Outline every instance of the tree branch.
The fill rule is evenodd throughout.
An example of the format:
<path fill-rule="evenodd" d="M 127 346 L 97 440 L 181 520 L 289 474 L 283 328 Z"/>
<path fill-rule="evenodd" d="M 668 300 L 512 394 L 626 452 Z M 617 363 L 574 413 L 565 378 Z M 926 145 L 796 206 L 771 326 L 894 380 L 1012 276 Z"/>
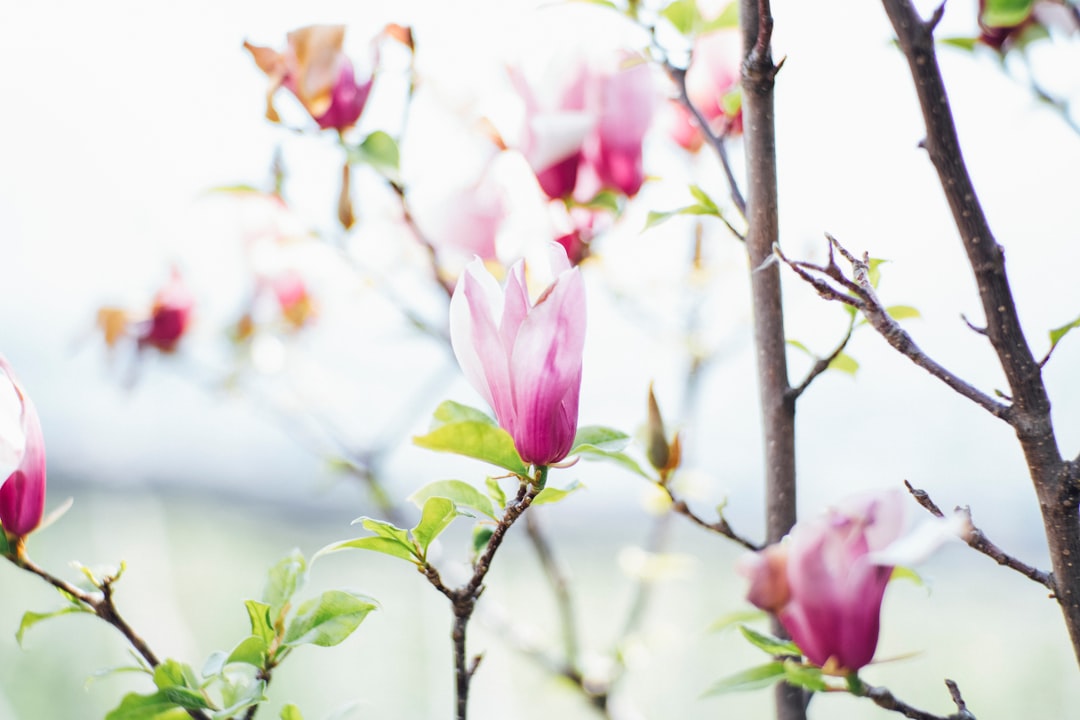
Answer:
<path fill-rule="evenodd" d="M 849 324 L 844 337 L 841 341 L 828 356 L 822 358 L 818 358 L 802 382 L 797 387 L 790 389 L 788 395 L 791 400 L 797 400 L 816 378 L 827 370 L 828 370 L 834 360 L 844 351 L 852 336 L 855 325 L 853 320 Z"/>
<path fill-rule="evenodd" d="M 854 693 L 870 699 L 881 708 L 899 713 L 912 720 L 976 720 L 975 716 L 968 710 L 957 685 L 954 681 L 947 679 L 945 681 L 952 699 L 957 708 L 957 712 L 946 716 L 941 716 L 918 709 L 898 699 L 887 688 L 867 685 L 863 684 L 862 692 Z"/>
<path fill-rule="evenodd" d="M 1020 561 L 1003 551 L 984 534 L 982 530 L 975 526 L 972 521 L 970 509 L 966 507 L 956 507 L 957 512 L 965 514 L 970 529 L 963 539 L 970 547 L 992 559 L 1000 565 L 1007 567 L 1044 586 L 1054 594 L 1056 590 L 1052 575 Z M 910 493 L 919 505 L 938 518 L 943 518 L 944 514 L 925 490 L 913 487 L 906 479 L 904 483 Z"/>
<path fill-rule="evenodd" d="M 1062 459 L 1053 427 L 1049 399 L 1039 367 L 1024 336 L 1005 270 L 1004 253 L 993 236 L 967 170 L 957 136 L 950 106 L 936 58 L 933 30 L 943 11 L 942 6 L 927 23 L 920 18 L 910 0 L 881 0 L 910 68 L 927 132 L 924 146 L 937 172 L 973 272 L 986 319 L 986 332 L 1010 387 L 1012 406 L 1008 418 L 1020 443 L 1041 508 L 1056 587 L 1056 599 L 1060 604 L 1078 662 L 1080 662 L 1080 563 L 1075 560 L 1080 555 L 1080 476 L 1077 466 Z"/>

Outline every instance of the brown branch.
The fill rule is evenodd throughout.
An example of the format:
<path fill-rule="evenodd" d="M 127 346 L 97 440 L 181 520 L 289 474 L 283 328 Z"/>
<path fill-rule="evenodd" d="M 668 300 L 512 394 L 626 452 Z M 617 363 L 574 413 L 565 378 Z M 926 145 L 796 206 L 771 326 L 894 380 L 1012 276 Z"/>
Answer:
<path fill-rule="evenodd" d="M 731 539 L 748 550 L 755 551 L 762 550 L 761 546 L 735 532 L 726 519 L 721 516 L 716 522 L 710 522 L 697 515 L 687 504 L 684 500 L 676 497 L 667 484 L 661 486 L 667 493 L 673 503 L 672 510 L 686 517 L 692 522 L 702 528 Z"/>
<path fill-rule="evenodd" d="M 694 118 L 700 129 L 719 159 L 730 189 L 730 196 L 733 203 L 743 217 L 747 218 L 747 205 L 732 168 L 725 143 L 725 136 L 714 133 L 708 121 L 689 97 L 686 84 L 686 77 L 687 69 L 677 67 L 665 59 L 662 66 L 678 90 L 680 104 L 688 110 Z M 721 218 L 733 233 L 742 240 L 746 239 L 738 232 L 725 220 Z"/>
<path fill-rule="evenodd" d="M 918 709 L 898 699 L 887 688 L 867 685 L 863 685 L 860 692 L 854 693 L 868 698 L 881 708 L 899 713 L 912 720 L 976 720 L 975 716 L 968 710 L 957 685 L 954 681 L 946 679 L 945 682 L 949 690 L 951 698 L 958 708 L 957 712 L 946 716 L 942 716 Z"/>
<path fill-rule="evenodd" d="M 1012 406 L 1008 416 L 1023 451 L 1042 513 L 1056 587 L 1056 593 L 1078 662 L 1080 662 L 1080 563 L 1075 560 L 1080 554 L 1080 468 L 1062 458 L 1052 423 L 1050 403 L 1039 366 L 1024 335 L 1006 273 L 1003 250 L 995 240 L 964 162 L 947 94 L 937 62 L 933 31 L 943 7 L 927 22 L 922 21 L 910 0 L 881 0 L 907 60 L 926 127 L 925 148 L 936 171 L 974 275 L 987 324 L 986 332 L 1009 385 Z"/>
<path fill-rule="evenodd" d="M 464 586 L 454 589 L 446 586 L 435 568 L 426 562 L 418 568 L 436 589 L 450 600 L 454 616 L 451 636 L 454 648 L 455 670 L 456 720 L 466 720 L 468 696 L 472 678 L 483 656 L 476 656 L 470 663 L 466 655 L 466 641 L 468 624 L 474 612 L 477 601 L 484 590 L 483 581 L 490 569 L 491 563 L 507 532 L 514 523 L 529 507 L 544 485 L 547 472 L 547 467 L 539 469 L 537 479 L 522 479 L 516 496 L 506 507 L 485 549 L 473 566 L 473 575 Z"/>
<path fill-rule="evenodd" d="M 869 279 L 868 258 L 860 260 L 851 255 L 833 236 L 826 234 L 829 241 L 852 265 L 853 280 L 843 279 L 844 287 L 855 292 L 855 298 L 833 287 L 819 277 L 815 277 L 810 271 L 827 274 L 835 280 L 835 262 L 826 267 L 790 260 L 777 250 L 782 261 L 790 267 L 802 278 L 813 285 L 820 295 L 828 299 L 845 303 L 860 310 L 869 323 L 893 348 L 951 388 L 960 395 L 969 399 L 996 417 L 1011 422 L 1013 407 L 1000 402 L 961 379 L 924 353 L 897 321 L 891 317 L 878 298 Z"/>
<path fill-rule="evenodd" d="M 970 529 L 962 539 L 973 549 L 991 558 L 1000 565 L 1007 567 L 1044 586 L 1053 593 L 1057 593 L 1052 575 L 1027 564 L 1011 556 L 994 543 L 977 527 L 973 524 L 970 509 L 966 507 L 957 507 L 956 511 L 964 514 Z M 938 518 L 943 518 L 944 514 L 925 490 L 914 488 L 906 479 L 904 483 L 912 497 L 925 509 Z"/>
<path fill-rule="evenodd" d="M 120 614 L 113 601 L 113 586 L 118 576 L 110 576 L 103 579 L 98 586 L 100 594 L 89 593 L 63 580 L 52 575 L 29 559 L 21 547 L 17 547 L 15 554 L 5 556 L 11 562 L 22 569 L 36 575 L 86 607 L 91 612 L 118 630 L 151 668 L 157 667 L 161 662 L 142 637 L 138 635 Z M 187 714 L 195 720 L 209 720 L 209 716 L 197 709 L 186 709 Z"/>
<path fill-rule="evenodd" d="M 841 341 L 830 354 L 822 358 L 818 358 L 802 382 L 796 387 L 789 390 L 788 395 L 792 400 L 796 400 L 810 385 L 815 379 L 827 370 L 835 359 L 844 351 L 852 336 L 855 326 L 853 321 L 849 323 L 844 337 Z"/>

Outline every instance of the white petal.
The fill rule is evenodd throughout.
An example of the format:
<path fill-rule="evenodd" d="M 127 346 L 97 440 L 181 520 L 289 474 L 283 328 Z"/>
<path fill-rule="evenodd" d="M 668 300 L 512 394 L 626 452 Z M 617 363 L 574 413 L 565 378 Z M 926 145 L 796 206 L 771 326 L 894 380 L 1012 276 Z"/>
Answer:
<path fill-rule="evenodd" d="M 868 554 L 868 558 L 870 562 L 880 565 L 892 565 L 911 566 L 924 561 L 945 543 L 963 539 L 971 530 L 969 516 L 964 511 L 957 511 L 951 515 L 941 518 L 935 518 L 924 521 L 910 533 L 892 543 L 880 551 Z"/>

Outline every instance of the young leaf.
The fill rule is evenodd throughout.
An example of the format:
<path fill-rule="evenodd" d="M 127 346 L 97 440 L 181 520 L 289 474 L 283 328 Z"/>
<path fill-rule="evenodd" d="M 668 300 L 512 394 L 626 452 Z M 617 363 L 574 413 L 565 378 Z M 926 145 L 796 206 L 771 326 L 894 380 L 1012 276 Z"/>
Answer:
<path fill-rule="evenodd" d="M 151 695 L 142 695 L 135 693 L 130 693 L 124 697 L 120 704 L 106 715 L 105 720 L 182 720 L 189 717 L 187 713 L 167 697 L 163 692 L 159 691 Z"/>
<path fill-rule="evenodd" d="M 472 540 L 473 544 L 473 552 L 477 557 L 483 552 L 494 533 L 493 527 L 482 525 L 478 525 L 474 527 Z"/>
<path fill-rule="evenodd" d="M 764 611 L 760 610 L 745 610 L 729 613 L 719 618 L 709 625 L 709 631 L 714 632 L 718 632 L 743 623 L 767 618 L 768 614 Z"/>
<path fill-rule="evenodd" d="M 343 641 L 353 632 L 370 612 L 378 607 L 374 600 L 368 597 L 338 590 L 329 590 L 320 596 L 301 604 L 285 632 L 284 645 L 290 647 L 306 644 L 312 644 L 323 647 L 333 646 Z"/>
<path fill-rule="evenodd" d="M 202 676 L 206 678 L 210 678 L 220 674 L 223 670 L 229 655 L 222 651 L 214 651 L 207 659 L 201 669 Z"/>
<path fill-rule="evenodd" d="M 393 539 L 377 536 L 368 536 L 331 544 L 319 550 L 312 559 L 328 554 L 347 549 L 360 549 L 378 552 L 403 559 L 415 563 L 420 562 L 420 558 L 416 556 L 416 550 L 411 544 L 403 543 Z"/>
<path fill-rule="evenodd" d="M 1080 316 L 1073 321 L 1050 331 L 1049 335 L 1051 346 L 1051 350 L 1057 345 L 1060 340 L 1066 336 L 1069 332 L 1078 327 L 1080 327 Z"/>
<path fill-rule="evenodd" d="M 701 207 L 715 214 L 719 214 L 719 208 L 710 196 L 701 188 L 697 185 L 691 184 L 689 188 L 691 194 L 698 202 Z"/>
<path fill-rule="evenodd" d="M 973 52 L 978 42 L 978 37 L 969 37 L 955 36 L 951 37 L 938 38 L 938 42 L 942 44 L 960 49 L 966 51 Z"/>
<path fill-rule="evenodd" d="M 489 495 L 494 502 L 501 508 L 505 508 L 507 500 L 506 495 L 499 483 L 499 479 L 494 477 L 488 476 L 485 480 L 485 484 Z"/>
<path fill-rule="evenodd" d="M 1030 16 L 1035 0 L 986 0 L 981 19 L 983 23 L 989 27 L 1012 27 L 1020 24 Z"/>
<path fill-rule="evenodd" d="M 192 709 L 207 709 L 211 707 L 207 699 L 199 692 L 200 680 L 189 665 L 171 659 L 167 659 L 154 668 L 153 679 L 156 686 L 171 702 L 182 707 Z"/>
<path fill-rule="evenodd" d="M 773 656 L 782 655 L 801 656 L 801 650 L 793 642 L 781 639 L 771 635 L 757 631 L 745 625 L 739 625 L 740 631 L 748 641 L 756 647 Z"/>
<path fill-rule="evenodd" d="M 709 688 L 702 696 L 706 697 L 735 692 L 750 691 L 770 686 L 784 677 L 785 673 L 784 663 L 775 661 L 740 672 L 722 679 Z"/>
<path fill-rule="evenodd" d="M 441 497 L 450 499 L 456 505 L 473 509 L 495 520 L 494 509 L 490 499 L 470 484 L 459 480 L 445 480 L 430 483 L 412 494 L 408 500 L 421 508 L 430 497 Z"/>
<path fill-rule="evenodd" d="M 1 527 L 0 530 L 0 555 L 6 556 L 11 554 L 11 548 L 6 534 Z"/>
<path fill-rule="evenodd" d="M 513 439 L 505 430 L 484 422 L 466 421 L 446 424 L 423 436 L 414 437 L 414 443 L 422 447 L 434 450 L 454 453 L 481 460 L 506 469 L 516 474 L 523 475 L 527 474 L 527 469 L 514 447 Z"/>
<path fill-rule="evenodd" d="M 630 443 L 630 438 L 627 434 L 612 428 L 600 426 L 586 426 L 578 429 L 570 453 L 574 454 L 578 447 L 587 446 L 600 450 L 612 452 L 622 451 Z"/>
<path fill-rule="evenodd" d="M 828 688 L 820 668 L 810 666 L 791 660 L 787 660 L 783 662 L 785 680 L 790 684 L 802 687 L 812 691 L 824 691 Z"/>
<path fill-rule="evenodd" d="M 476 408 L 448 400 L 441 403 L 434 412 L 432 429 L 448 424 L 469 421 L 486 423 L 492 425 L 497 425 L 496 421 L 488 414 Z"/>
<path fill-rule="evenodd" d="M 391 523 L 368 517 L 360 517 L 352 523 L 360 522 L 363 528 L 369 530 L 377 535 L 400 543 L 411 548 L 407 530 L 397 527 Z"/>
<path fill-rule="evenodd" d="M 253 600 L 246 600 L 245 605 L 250 619 L 251 631 L 251 635 L 261 637 L 268 646 L 276 636 L 276 632 L 274 628 L 274 623 L 270 616 L 270 606 L 265 603 L 258 602 Z"/>
<path fill-rule="evenodd" d="M 788 339 L 784 342 L 790 346 L 795 348 L 803 352 L 812 358 L 816 358 L 816 355 L 803 343 L 797 340 L 793 339 Z"/>
<path fill-rule="evenodd" d="M 419 524 L 411 531 L 416 542 L 420 547 L 422 556 L 426 556 L 429 545 L 459 514 L 453 501 L 447 498 L 435 496 L 427 499 L 424 503 Z"/>
<path fill-rule="evenodd" d="M 359 145 L 349 149 L 349 162 L 354 163 L 366 163 L 390 180 L 397 180 L 399 173 L 399 167 L 400 159 L 398 145 L 392 137 L 383 131 L 375 131 L 366 137 Z"/>
<path fill-rule="evenodd" d="M 910 306 L 900 305 L 895 305 L 886 308 L 886 311 L 893 319 L 898 321 L 908 319 L 921 318 L 921 314 L 918 309 Z"/>
<path fill-rule="evenodd" d="M 673 0 L 659 13 L 669 21 L 681 35 L 690 35 L 696 32 L 701 23 L 701 19 L 696 0 Z"/>
<path fill-rule="evenodd" d="M 854 376 L 858 373 L 859 363 L 849 355 L 845 353 L 838 353 L 829 364 L 829 369 L 838 370 Z"/>
<path fill-rule="evenodd" d="M 228 656 L 223 665 L 236 662 L 243 663 L 259 668 L 265 667 L 268 647 L 265 639 L 257 635 L 252 635 L 239 643 Z"/>
<path fill-rule="evenodd" d="M 90 611 L 80 606 L 68 606 L 58 610 L 42 613 L 28 612 L 24 613 L 18 630 L 16 634 L 16 641 L 21 646 L 24 634 L 28 629 L 40 622 L 48 619 L 68 614 L 77 613 L 89 613 Z"/>
<path fill-rule="evenodd" d="M 280 720 L 303 720 L 303 717 L 300 711 L 296 705 L 290 704 L 283 707 L 280 714 Z"/>
<path fill-rule="evenodd" d="M 294 549 L 271 568 L 267 583 L 262 594 L 262 601 L 270 606 L 270 619 L 276 619 L 285 605 L 306 581 L 307 564 L 299 549 Z"/>
<path fill-rule="evenodd" d="M 550 486 L 545 487 L 532 501 L 533 506 L 553 503 L 561 501 L 574 492 L 585 487 L 577 481 L 573 481 L 566 489 L 561 489 Z"/>
<path fill-rule="evenodd" d="M 573 452 L 584 459 L 596 461 L 599 460 L 612 462 L 648 480 L 654 480 L 651 476 L 641 468 L 640 464 L 629 456 L 621 452 L 611 452 L 596 448 L 589 445 L 583 445 L 576 448 Z"/>

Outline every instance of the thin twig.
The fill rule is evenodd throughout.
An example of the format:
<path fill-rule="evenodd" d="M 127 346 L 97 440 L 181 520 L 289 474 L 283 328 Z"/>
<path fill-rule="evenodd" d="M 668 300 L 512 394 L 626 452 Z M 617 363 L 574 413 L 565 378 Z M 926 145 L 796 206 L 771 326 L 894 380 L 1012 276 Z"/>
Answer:
<path fill-rule="evenodd" d="M 1057 592 L 1052 574 L 1042 571 L 1015 558 L 1004 551 L 987 537 L 984 532 L 973 524 L 970 509 L 966 507 L 955 509 L 964 514 L 970 529 L 962 539 L 975 550 L 991 558 L 1000 565 L 1007 567 L 1044 586 L 1053 593 Z M 906 479 L 904 483 L 910 493 L 919 505 L 937 517 L 941 518 L 945 515 L 925 490 L 913 487 Z"/>
<path fill-rule="evenodd" d="M 18 567 L 38 576 L 64 593 L 83 605 L 91 612 L 118 630 L 151 668 L 157 667 L 161 662 L 142 637 L 138 635 L 120 614 L 113 601 L 113 584 L 117 578 L 112 576 L 103 579 L 99 586 L 100 594 L 89 593 L 63 580 L 52 575 L 29 559 L 21 549 L 17 547 L 16 554 L 4 556 Z M 195 720 L 209 720 L 209 716 L 199 710 L 188 708 L 186 713 Z"/>
<path fill-rule="evenodd" d="M 817 360 L 804 379 L 798 386 L 789 390 L 788 394 L 791 399 L 797 399 L 810 385 L 818 376 L 828 370 L 834 360 L 844 351 L 852 336 L 855 325 L 853 317 L 849 324 L 845 335 L 841 341 L 830 354 Z"/>
<path fill-rule="evenodd" d="M 749 550 L 754 551 L 762 550 L 761 546 L 735 532 L 722 514 L 716 522 L 710 522 L 702 518 L 689 508 L 686 502 L 676 496 L 668 484 L 661 484 L 660 487 L 665 491 L 672 502 L 672 510 L 686 517 L 700 527 L 728 538 Z"/>
<path fill-rule="evenodd" d="M 826 234 L 829 241 L 852 265 L 853 280 L 837 276 L 836 264 L 830 260 L 830 265 L 825 267 L 788 259 L 777 247 L 776 252 L 780 259 L 817 290 L 826 299 L 842 302 L 860 310 L 874 329 L 895 349 L 958 393 L 972 401 L 1000 419 L 1010 423 L 1013 411 L 1012 406 L 1001 403 L 958 377 L 924 353 L 905 330 L 890 315 L 878 299 L 869 279 L 867 258 L 860 260 L 851 255 L 833 236 Z M 854 297 L 837 289 L 821 278 L 813 275 L 813 272 L 824 274 L 844 285 L 845 289 L 855 293 Z"/>
<path fill-rule="evenodd" d="M 950 694 L 959 711 L 945 716 L 937 715 L 914 707 L 898 699 L 887 688 L 876 686 L 864 685 L 860 694 L 870 699 L 881 708 L 899 713 L 912 720 L 976 720 L 975 716 L 968 710 L 960 694 L 959 689 L 954 681 L 948 679 L 944 681 L 948 687 Z"/>

